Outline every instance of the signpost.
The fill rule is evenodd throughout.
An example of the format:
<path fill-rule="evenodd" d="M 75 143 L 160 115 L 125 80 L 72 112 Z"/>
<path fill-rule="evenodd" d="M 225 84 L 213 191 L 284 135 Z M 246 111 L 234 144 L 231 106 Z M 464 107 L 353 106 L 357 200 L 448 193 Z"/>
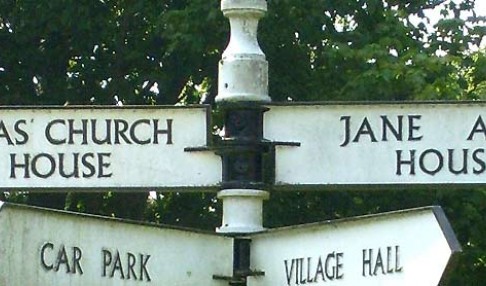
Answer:
<path fill-rule="evenodd" d="M 165 285 L 227 285 L 234 273 L 233 265 L 241 266 L 241 262 L 233 263 L 235 246 L 241 239 L 197 231 L 102 217 L 4 203 L 0 203 L 0 274 L 0 285 L 138 285 L 142 284 Z M 425 286 L 438 284 L 451 256 L 461 249 L 441 207 L 427 207 L 423 208 L 269 230 L 246 236 L 251 239 L 249 266 L 259 276 L 248 276 L 248 286 L 321 284 L 338 285 L 410 285 Z M 240 250 L 237 256 L 239 261 L 246 261 Z"/>
<path fill-rule="evenodd" d="M 0 187 L 5 189 L 54 190 L 103 190 L 116 188 L 118 190 L 145 190 L 206 188 L 215 189 L 221 181 L 221 159 L 211 152 L 185 152 L 186 147 L 208 146 L 209 106 L 195 106 L 191 107 L 126 107 L 104 108 L 97 107 L 53 108 L 0 108 Z"/>
<path fill-rule="evenodd" d="M 73 286 L 104 285 L 227 285 L 225 281 L 213 279 L 213 275 L 231 276 L 233 239 L 212 234 L 107 218 L 56 211 L 16 205 L 0 203 L 0 285 L 69 285 Z"/>
<path fill-rule="evenodd" d="M 486 139 L 485 103 L 383 103 L 381 104 L 293 104 L 281 106 L 269 106 L 270 110 L 265 115 L 264 137 L 269 140 L 298 142 L 301 146 L 276 146 L 276 188 L 300 189 L 347 186 L 376 187 L 382 185 L 443 185 L 486 184 L 486 150 L 484 146 Z"/>
<path fill-rule="evenodd" d="M 485 104 L 389 104 L 269 105 L 268 86 L 268 64 L 257 42 L 257 23 L 267 10 L 266 0 L 221 0 L 221 9 L 231 22 L 231 40 L 220 61 L 217 102 L 224 118 L 219 144 L 209 144 L 209 107 L 100 107 L 0 108 L 0 188 L 5 190 L 52 191 L 219 190 L 218 196 L 223 202 L 223 222 L 218 231 L 230 237 L 91 216 L 0 203 L 0 285 L 248 285 L 252 286 L 273 285 L 437 285 L 451 255 L 461 250 L 441 209 L 436 207 L 265 231 L 262 222 L 263 201 L 270 195 L 264 188 L 271 183 L 273 188 L 299 190 L 310 188 L 434 184 L 485 184 L 486 156 L 483 145 L 486 140 L 486 126 L 481 112 Z M 267 182 L 264 161 L 275 161 L 275 182 Z"/>
<path fill-rule="evenodd" d="M 427 207 L 418 209 L 324 222 L 269 230 L 252 236 L 251 253 L 251 264 L 253 268 L 264 271 L 266 275 L 249 278 L 248 286 L 275 285 L 368 285 L 425 286 L 438 285 L 442 275 L 452 254 L 460 251 L 460 247 L 441 208 L 437 207 Z"/>

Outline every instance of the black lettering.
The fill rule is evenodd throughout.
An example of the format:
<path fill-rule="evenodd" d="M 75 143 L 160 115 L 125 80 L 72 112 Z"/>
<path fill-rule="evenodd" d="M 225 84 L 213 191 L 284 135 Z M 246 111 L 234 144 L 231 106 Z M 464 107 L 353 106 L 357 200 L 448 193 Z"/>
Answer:
<path fill-rule="evenodd" d="M 110 267 L 112 260 L 112 255 L 110 251 L 106 250 L 102 250 L 103 260 L 103 267 L 102 276 L 105 277 L 106 277 L 107 273 L 107 269 L 109 265 Z"/>
<path fill-rule="evenodd" d="M 376 276 L 379 269 L 381 268 L 382 274 L 385 274 L 384 265 L 383 266 L 383 261 L 381 253 L 381 249 L 379 248 L 378 247 L 378 251 L 375 263 L 374 272 L 373 270 L 373 275 Z"/>
<path fill-rule="evenodd" d="M 298 261 L 298 266 L 300 266 L 299 269 L 299 280 L 300 284 L 306 284 L 306 280 L 302 277 L 304 276 L 303 274 L 304 258 L 299 258 Z"/>
<path fill-rule="evenodd" d="M 115 256 L 113 266 L 110 275 L 110 277 L 114 277 L 115 272 L 118 271 L 120 272 L 120 279 L 125 279 L 125 277 L 122 264 L 119 253 L 119 252 L 117 249 Z"/>
<path fill-rule="evenodd" d="M 479 166 L 479 168 L 473 168 L 473 173 L 476 174 L 482 174 L 486 169 L 486 164 L 484 160 L 479 157 L 479 153 L 484 154 L 485 150 L 481 148 L 474 150 L 472 155 L 474 162 L 478 164 Z"/>
<path fill-rule="evenodd" d="M 310 273 L 311 275 L 311 262 L 312 258 L 311 257 L 307 257 L 307 276 L 306 281 L 309 283 L 314 282 L 314 281 L 311 276 Z"/>
<path fill-rule="evenodd" d="M 322 261 L 321 257 L 319 257 L 316 269 L 316 274 L 315 272 L 314 280 L 315 282 L 319 281 L 317 279 L 320 274 L 322 281 L 326 281 L 325 277 L 324 270 L 322 263 Z"/>
<path fill-rule="evenodd" d="M 420 126 L 416 125 L 416 120 L 420 120 L 422 116 L 420 115 L 409 115 L 408 118 L 409 124 L 409 128 L 408 141 L 420 141 L 423 137 L 422 135 L 418 135 L 414 132 L 420 130 Z"/>
<path fill-rule="evenodd" d="M 23 168 L 24 172 L 24 178 L 30 178 L 29 163 L 30 159 L 30 155 L 28 154 L 23 154 L 24 163 L 17 163 L 16 160 L 16 154 L 11 152 L 10 157 L 10 163 L 11 161 L 10 167 L 11 165 L 10 172 L 10 178 L 16 179 L 16 168 Z"/>
<path fill-rule="evenodd" d="M 77 178 L 79 177 L 79 168 L 78 163 L 79 157 L 79 153 L 73 153 L 73 165 L 72 172 L 68 174 L 65 169 L 65 155 L 64 153 L 60 153 L 58 154 L 59 160 L 59 172 L 61 176 L 61 177 L 68 178 L 74 177 Z"/>
<path fill-rule="evenodd" d="M 172 124 L 173 120 L 171 119 L 166 119 L 167 129 L 164 129 L 160 130 L 158 125 L 159 121 L 156 119 L 153 120 L 154 128 L 154 144 L 159 144 L 159 141 L 158 136 L 162 134 L 163 136 L 163 134 L 167 135 L 166 145 L 167 144 L 168 145 L 173 144 L 172 139 Z"/>
<path fill-rule="evenodd" d="M 61 264 L 65 264 L 66 268 L 66 273 L 70 273 L 70 267 L 66 251 L 64 245 L 61 245 L 61 247 L 58 253 L 57 259 L 56 262 L 56 266 L 54 267 L 54 271 L 58 272 L 61 265 Z"/>
<path fill-rule="evenodd" d="M 287 284 L 290 285 L 291 283 L 291 279 L 293 275 L 294 269 L 294 259 L 291 260 L 290 270 L 288 264 L 288 260 L 284 260 L 285 267 L 287 280 Z"/>
<path fill-rule="evenodd" d="M 368 121 L 367 117 L 365 117 L 354 139 L 353 138 L 353 142 L 359 142 L 360 138 L 364 135 L 368 135 L 370 137 L 370 141 L 373 142 L 377 142 L 377 140 L 372 129 L 370 124 Z"/>
<path fill-rule="evenodd" d="M 56 119 L 51 121 L 47 124 L 45 131 L 45 136 L 49 143 L 55 145 L 59 145 L 66 144 L 66 139 L 56 139 L 52 137 L 51 132 L 51 128 L 56 124 L 66 125 L 65 121 L 60 119 Z"/>
<path fill-rule="evenodd" d="M 295 259 L 296 263 L 296 271 L 295 282 L 298 286 L 300 281 L 299 276 L 299 272 L 300 274 L 299 267 L 300 267 L 299 264 L 299 259 Z"/>
<path fill-rule="evenodd" d="M 479 116 L 476 121 L 470 133 L 467 138 L 468 141 L 470 141 L 474 139 L 475 138 L 473 138 L 476 133 L 483 134 L 483 135 L 486 140 L 486 126 L 481 116 Z"/>
<path fill-rule="evenodd" d="M 343 263 L 341 259 L 342 259 L 344 254 L 341 252 L 336 254 L 336 279 L 338 280 L 343 279 L 344 275 L 345 274 L 339 271 L 342 270 L 343 267 Z"/>
<path fill-rule="evenodd" d="M 325 262 L 325 273 L 328 280 L 334 280 L 335 272 L 335 266 L 332 267 L 332 272 L 333 273 L 329 274 L 329 264 L 331 260 L 335 258 L 335 252 L 332 252 L 327 255 Z"/>
<path fill-rule="evenodd" d="M 115 139 L 114 143 L 116 144 L 120 144 L 120 138 L 124 140 L 126 144 L 132 144 L 132 143 L 129 139 L 125 133 L 126 133 L 129 128 L 129 123 L 128 125 L 127 121 L 120 119 L 116 119 L 114 120 L 115 130 Z"/>
<path fill-rule="evenodd" d="M 46 153 L 40 153 L 33 157 L 31 165 L 32 169 L 32 173 L 36 176 L 44 179 L 48 178 L 54 174 L 56 169 L 56 162 L 54 158 L 50 155 Z M 42 159 L 43 158 L 47 159 L 48 164 L 46 164 L 47 168 L 47 169 L 45 173 L 41 173 L 38 169 L 38 161 Z"/>
<path fill-rule="evenodd" d="M 390 274 L 394 272 L 394 270 L 392 266 L 391 268 L 392 262 L 391 264 L 392 256 L 392 247 L 388 246 L 387 249 L 387 258 L 386 269 L 386 273 Z"/>
<path fill-rule="evenodd" d="M 382 122 L 382 141 L 388 141 L 388 134 L 387 130 L 391 131 L 391 132 L 397 141 L 402 141 L 403 135 L 403 116 L 397 116 L 397 123 L 398 127 L 396 129 L 393 125 L 389 120 L 387 116 L 383 115 L 381 116 Z"/>
<path fill-rule="evenodd" d="M 74 248 L 73 246 L 73 273 L 77 273 L 78 270 L 80 274 L 83 274 L 83 271 L 80 263 L 82 256 L 82 250 L 79 248 L 75 246 Z"/>
<path fill-rule="evenodd" d="M 133 279 L 137 280 L 137 277 L 135 272 L 134 267 L 136 263 L 136 256 L 133 254 L 129 252 L 127 254 L 128 265 L 127 266 L 127 278 L 128 280 L 132 278 L 133 275 Z"/>
<path fill-rule="evenodd" d="M 110 158 L 111 154 L 112 153 L 98 153 L 98 169 L 99 175 L 98 173 L 98 178 L 108 178 L 112 176 L 112 173 L 106 173 L 106 169 L 107 169 L 110 167 L 111 163 L 104 160 L 106 158 Z"/>
<path fill-rule="evenodd" d="M 14 145 L 13 141 L 12 141 L 8 131 L 5 125 L 3 120 L 1 121 L 0 122 L 0 138 L 5 138 L 7 142 L 8 145 Z"/>
<path fill-rule="evenodd" d="M 75 120 L 69 118 L 68 123 L 69 133 L 69 137 L 68 144 L 72 145 L 73 143 L 74 145 L 74 137 L 79 134 L 82 135 L 82 145 L 86 145 L 88 144 L 87 139 L 87 126 L 88 120 L 84 119 L 81 120 L 82 127 L 79 129 L 75 129 L 74 122 L 75 124 Z"/>
<path fill-rule="evenodd" d="M 151 256 L 150 255 L 146 255 L 140 254 L 140 260 L 141 262 L 140 267 L 140 271 L 139 280 L 142 281 L 144 280 L 144 276 L 146 277 L 146 281 L 150 282 L 151 281 L 151 277 L 150 276 L 147 268 L 147 264 Z"/>
<path fill-rule="evenodd" d="M 403 268 L 400 264 L 400 248 L 397 244 L 397 246 L 395 246 L 395 272 L 402 272 Z"/>
<path fill-rule="evenodd" d="M 362 270 L 362 276 L 366 277 L 367 275 L 369 276 L 373 276 L 372 270 L 372 263 L 373 253 L 373 249 L 363 249 L 362 252 L 363 255 L 362 256 L 363 265 Z"/>
<path fill-rule="evenodd" d="M 81 159 L 82 163 L 82 165 L 88 169 L 88 172 L 83 171 L 83 178 L 89 178 L 93 177 L 96 173 L 96 169 L 93 163 L 89 161 L 89 158 L 94 159 L 94 157 L 95 157 L 93 153 L 87 153 L 83 155 Z"/>
<path fill-rule="evenodd" d="M 347 145 L 348 145 L 350 138 L 350 116 L 342 116 L 340 119 L 340 121 L 343 121 L 344 119 L 344 140 L 341 144 L 341 145 L 339 146 L 344 147 Z"/>
<path fill-rule="evenodd" d="M 459 170 L 455 170 L 454 168 L 455 162 L 453 154 L 454 154 L 454 149 L 448 149 L 448 167 L 450 172 L 456 175 L 462 174 L 466 174 L 468 173 L 467 169 L 468 163 L 467 165 L 468 159 L 468 149 L 463 149 L 463 155 L 462 166 Z"/>
<path fill-rule="evenodd" d="M 408 165 L 410 166 L 410 170 L 409 174 L 411 175 L 415 175 L 415 156 L 416 150 L 409 150 L 410 158 L 411 159 L 407 160 L 402 159 L 402 150 L 396 150 L 397 158 L 397 162 L 396 175 L 402 175 L 402 165 Z"/>
<path fill-rule="evenodd" d="M 20 139 L 16 137 L 15 142 L 16 145 L 23 145 L 28 142 L 29 138 L 28 134 L 25 130 L 21 128 L 21 125 L 25 125 L 27 124 L 26 120 L 19 120 L 15 123 L 14 128 L 15 132 L 22 137 Z"/>
<path fill-rule="evenodd" d="M 111 144 L 111 119 L 106 119 L 105 122 L 106 123 L 105 134 L 104 138 L 97 138 L 97 121 L 93 118 L 91 121 L 91 136 L 94 143 L 98 145 L 107 144 Z"/>
<path fill-rule="evenodd" d="M 45 259 L 45 253 L 47 249 L 53 250 L 54 246 L 52 243 L 48 242 L 42 246 L 40 256 L 41 260 L 41 264 L 44 269 L 49 271 L 53 269 L 53 264 L 48 264 Z"/>
<path fill-rule="evenodd" d="M 150 144 L 151 141 L 150 138 L 148 138 L 144 140 L 142 140 L 137 137 L 136 128 L 141 124 L 145 124 L 150 126 L 150 120 L 146 119 L 136 120 L 131 126 L 130 131 L 130 137 L 134 143 L 135 142 L 136 144 L 143 145 Z"/>
<path fill-rule="evenodd" d="M 443 157 L 441 153 L 438 150 L 434 149 L 426 149 L 420 156 L 419 161 L 420 169 L 425 173 L 433 176 L 434 175 L 440 171 L 443 167 Z M 427 169 L 427 168 L 425 164 L 425 158 L 430 154 L 436 155 L 435 156 L 437 160 L 437 164 L 435 168 Z"/>

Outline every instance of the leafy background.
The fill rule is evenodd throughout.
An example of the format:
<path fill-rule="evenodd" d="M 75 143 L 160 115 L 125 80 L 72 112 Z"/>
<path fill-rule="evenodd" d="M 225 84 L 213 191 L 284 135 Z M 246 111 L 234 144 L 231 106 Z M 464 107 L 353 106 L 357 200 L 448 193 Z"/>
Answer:
<path fill-rule="evenodd" d="M 212 103 L 217 91 L 217 64 L 228 40 L 229 26 L 219 10 L 219 0 L 153 0 L 139 1 L 117 0 L 60 0 L 52 1 L 0 0 L 0 105 L 140 105 Z M 259 39 L 270 65 L 270 95 L 274 101 L 322 101 L 481 100 L 486 98 L 485 19 L 474 13 L 475 0 L 359 0 L 353 1 L 331 0 L 268 0 L 269 10 L 260 25 Z M 442 205 L 464 249 L 444 285 L 480 285 L 486 281 L 486 188 L 457 189 L 424 187 L 418 190 L 395 190 L 367 192 L 341 191 L 329 192 L 273 193 L 265 206 L 265 224 L 268 228 L 434 204 Z M 194 193 L 122 194 L 108 190 L 104 193 L 86 193 L 40 194 L 4 190 L 0 194 L 2 200 L 76 211 L 210 229 L 217 227 L 221 221 L 221 206 L 214 194 Z M 437 22 L 427 16 L 430 10 L 441 11 Z"/>

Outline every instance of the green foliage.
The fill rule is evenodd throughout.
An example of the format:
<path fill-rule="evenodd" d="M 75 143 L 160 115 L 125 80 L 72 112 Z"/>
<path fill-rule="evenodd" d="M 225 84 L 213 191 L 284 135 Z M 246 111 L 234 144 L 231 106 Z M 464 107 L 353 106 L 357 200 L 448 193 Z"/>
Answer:
<path fill-rule="evenodd" d="M 431 32 L 427 17 L 423 16 L 424 11 L 436 7 L 428 1 L 305 1 L 287 1 L 269 1 L 270 13 L 262 22 L 262 44 L 271 64 L 270 77 L 270 92 L 273 100 L 285 100 L 289 98 L 300 101 L 317 100 L 436 100 L 477 99 L 479 95 L 473 91 L 477 85 L 468 86 L 470 82 L 466 75 L 477 67 L 470 52 L 471 45 L 479 45 L 484 36 L 484 25 L 473 25 L 478 19 L 462 20 L 472 7 L 472 2 L 468 1 L 458 6 L 450 2 L 442 12 L 455 15 L 451 19 L 443 18 L 436 25 Z M 273 33 L 274 27 L 279 27 L 279 33 Z"/>
<path fill-rule="evenodd" d="M 73 0 L 53 1 L 18 1 L 2 0 L 0 7 L 0 40 L 2 53 L 0 60 L 0 94 L 9 95 L 0 97 L 0 103 L 12 105 L 37 104 L 112 104 L 119 102 L 130 104 L 175 104 L 188 95 L 186 85 L 201 83 L 208 68 L 214 74 L 222 37 L 221 30 L 223 19 L 218 10 L 217 2 L 197 1 L 82 1 Z"/>
<path fill-rule="evenodd" d="M 127 104 L 166 104 L 208 102 L 216 95 L 217 63 L 228 40 L 229 25 L 220 13 L 218 0 L 157 0 L 137 1 L 115 0 L 64 0 L 52 1 L 0 0 L 0 105 Z M 270 95 L 274 101 L 425 100 L 486 100 L 486 83 L 485 20 L 473 14 L 474 0 L 452 1 L 413 0 L 361 0 L 353 1 L 331 0 L 268 0 L 269 11 L 261 22 L 259 38 L 270 65 Z M 464 249 L 446 285 L 477 285 L 486 279 L 486 193 L 484 189 L 448 190 L 430 189 L 364 192 L 350 191 L 307 193 L 274 193 L 265 207 L 265 224 L 270 227 L 331 219 L 434 204 L 442 205 L 450 219 Z M 158 194 L 147 200 L 147 194 L 62 194 L 36 195 L 21 193 L 3 193 L 0 199 L 79 211 L 211 229 L 220 224 L 221 207 L 212 194 Z M 441 9 L 441 19 L 433 25 L 427 15 L 433 9 Z"/>
<path fill-rule="evenodd" d="M 188 194 L 172 193 L 166 194 L 157 194 L 156 197 L 150 200 L 146 213 L 147 218 L 158 223 L 169 224 L 208 230 L 213 230 L 221 224 L 221 203 L 217 201 L 214 194 L 202 193 L 192 193 Z"/>

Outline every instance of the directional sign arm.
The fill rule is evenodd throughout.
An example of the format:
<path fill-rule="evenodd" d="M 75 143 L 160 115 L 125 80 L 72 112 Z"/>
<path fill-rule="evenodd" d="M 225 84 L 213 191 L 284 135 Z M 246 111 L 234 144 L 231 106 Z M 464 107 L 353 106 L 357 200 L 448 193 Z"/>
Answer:
<path fill-rule="evenodd" d="M 319 284 L 332 281 L 334 285 L 350 285 L 371 286 L 382 285 L 407 286 L 411 285 L 424 286 L 437 286 L 451 256 L 462 250 L 441 208 L 436 206 L 423 208 L 317 223 L 276 229 L 252 236 L 252 254 L 251 265 L 253 269 L 264 271 L 266 276 L 249 278 L 249 285 L 254 286 Z"/>

